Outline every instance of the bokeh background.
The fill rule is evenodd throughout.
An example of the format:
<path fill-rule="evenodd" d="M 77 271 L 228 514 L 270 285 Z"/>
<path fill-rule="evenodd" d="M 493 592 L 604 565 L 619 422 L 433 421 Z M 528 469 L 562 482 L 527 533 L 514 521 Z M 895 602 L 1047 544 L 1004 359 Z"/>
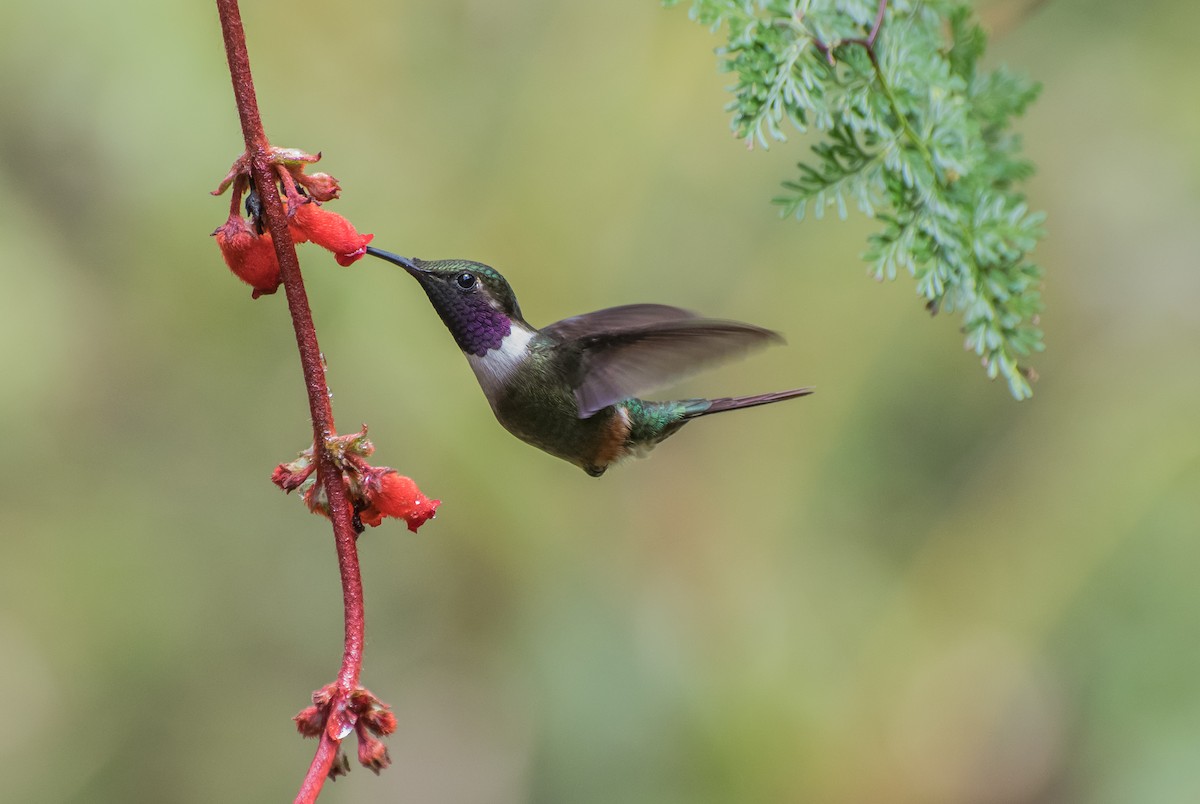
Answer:
<path fill-rule="evenodd" d="M 493 420 L 471 373 L 413 281 L 379 262 L 342 269 L 312 245 L 300 250 L 343 431 L 369 422 L 380 462 L 399 467 L 444 501 L 439 517 L 415 536 L 393 522 L 361 540 L 369 620 L 364 683 L 394 706 L 401 726 L 389 743 L 395 766 L 378 778 L 360 768 L 325 790 L 329 802 L 653 804 L 1100 802 L 1200 802 L 1200 264 L 1200 122 L 1194 40 L 1200 5 L 1054 0 L 995 40 L 988 55 L 1042 79 L 1045 94 L 1019 126 L 1040 172 L 1027 188 L 1033 205 L 1048 211 L 1043 357 L 1034 400 L 1017 404 L 964 353 L 954 316 L 927 317 L 907 277 L 880 286 L 863 277 L 864 220 L 781 221 L 768 201 L 806 149 L 801 139 L 751 153 L 729 136 L 712 33 L 652 1 L 438 0 L 244 3 L 244 11 L 263 115 L 274 142 L 320 152 L 346 191 L 333 207 L 399 253 L 484 260 L 508 274 L 534 324 L 617 303 L 660 300 L 785 331 L 789 344 L 689 381 L 678 393 L 722 395 L 815 384 L 813 398 L 694 424 L 654 455 L 595 480 L 510 438 Z M 212 3 L 8 3 L 0 31 L 0 344 L 0 690 L 0 800 L 16 802 L 290 801 L 312 754 L 289 720 L 336 671 L 341 639 L 340 592 L 328 526 L 269 484 L 270 468 L 303 448 L 309 432 L 300 371 L 282 295 L 257 301 L 226 271 L 208 234 L 225 218 L 226 199 L 209 197 L 241 143 Z M 1014 6 L 991 2 L 983 11 L 1000 25 Z"/>

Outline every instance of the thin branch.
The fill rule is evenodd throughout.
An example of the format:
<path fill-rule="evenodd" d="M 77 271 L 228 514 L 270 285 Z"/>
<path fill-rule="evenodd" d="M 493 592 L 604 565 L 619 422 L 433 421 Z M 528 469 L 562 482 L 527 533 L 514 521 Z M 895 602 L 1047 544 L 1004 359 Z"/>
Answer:
<path fill-rule="evenodd" d="M 874 49 L 876 40 L 881 29 L 887 6 L 887 0 L 879 0 L 877 14 L 867 38 L 860 38 L 844 39 L 836 42 L 831 46 L 814 37 L 813 39 L 814 45 L 830 65 L 834 67 L 836 60 L 833 51 L 837 48 L 844 45 L 857 45 L 865 49 L 877 73 L 882 75 Z"/>
<path fill-rule="evenodd" d="M 814 37 L 812 41 L 817 49 L 832 67 L 837 63 L 834 53 L 838 48 L 849 45 L 859 46 L 865 50 L 881 89 L 901 128 L 911 142 L 924 157 L 932 170 L 936 171 L 932 156 L 922 140 L 912 129 L 907 119 L 901 112 L 878 60 L 875 45 L 882 26 L 887 6 L 887 0 L 879 0 L 878 11 L 867 38 L 842 39 L 830 45 Z"/>
<path fill-rule="evenodd" d="M 879 0 L 878 10 L 872 28 L 866 41 L 869 47 L 873 47 L 882 24 L 887 5 L 887 0 Z"/>
<path fill-rule="evenodd" d="M 336 433 L 323 362 L 293 241 L 289 234 L 287 216 L 278 193 L 266 136 L 257 105 L 241 18 L 237 0 L 216 0 L 235 98 L 253 178 L 274 243 L 297 342 L 311 414 L 318 478 L 326 492 L 338 556 L 345 616 L 344 650 L 331 712 L 331 727 L 324 732 L 310 768 L 295 802 L 314 802 L 338 753 L 339 741 L 346 731 L 346 703 L 351 692 L 357 688 L 361 669 L 365 628 L 362 584 L 357 551 L 352 507 L 338 471 L 325 445 Z"/>

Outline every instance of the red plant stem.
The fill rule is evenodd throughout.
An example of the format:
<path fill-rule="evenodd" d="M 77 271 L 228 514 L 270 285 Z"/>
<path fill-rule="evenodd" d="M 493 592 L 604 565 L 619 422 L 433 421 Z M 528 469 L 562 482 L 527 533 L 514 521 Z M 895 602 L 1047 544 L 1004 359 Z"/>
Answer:
<path fill-rule="evenodd" d="M 316 801 L 332 766 L 338 754 L 339 743 L 330 738 L 327 733 L 322 733 L 316 753 L 308 771 L 294 800 L 295 804 L 309 804 Z"/>
<path fill-rule="evenodd" d="M 318 477 L 326 492 L 335 539 L 343 592 L 345 619 L 344 650 L 329 720 L 336 727 L 325 731 L 295 802 L 315 802 L 337 753 L 340 740 L 329 733 L 339 733 L 348 696 L 358 685 L 363 651 L 365 626 L 362 584 L 352 518 L 353 510 L 339 472 L 325 447 L 326 439 L 336 433 L 322 359 L 295 248 L 288 230 L 287 218 L 278 193 L 268 143 L 257 105 L 238 0 L 216 0 L 235 97 L 253 178 L 275 246 L 298 346 L 312 419 Z"/>

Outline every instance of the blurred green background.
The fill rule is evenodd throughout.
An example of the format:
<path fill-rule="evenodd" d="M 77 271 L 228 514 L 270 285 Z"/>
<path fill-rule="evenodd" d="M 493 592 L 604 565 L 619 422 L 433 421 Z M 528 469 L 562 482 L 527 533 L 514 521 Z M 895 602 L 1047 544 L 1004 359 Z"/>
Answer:
<path fill-rule="evenodd" d="M 863 277 L 864 221 L 781 222 L 768 202 L 806 148 L 800 139 L 751 153 L 729 136 L 712 33 L 653 1 L 458 0 L 246 3 L 243 9 L 267 133 L 278 144 L 318 151 L 345 189 L 335 208 L 399 253 L 484 260 L 508 275 L 533 323 L 628 301 L 664 301 L 785 331 L 790 344 L 690 381 L 678 393 L 720 395 L 815 384 L 814 398 L 694 424 L 654 455 L 596 479 L 515 441 L 494 422 L 469 370 L 415 283 L 393 268 L 368 260 L 344 270 L 312 245 L 300 249 L 342 430 L 369 423 L 380 463 L 397 466 L 445 504 L 417 536 L 390 522 L 361 540 L 369 621 L 364 683 L 395 707 L 394 767 L 378 778 L 360 768 L 327 789 L 322 801 L 509 804 L 1175 802 L 1200 801 L 1200 316 L 1200 110 L 1193 42 L 1200 6 L 1183 2 L 1053 1 L 992 44 L 989 56 L 1035 75 L 1046 91 L 1019 127 L 1039 168 L 1029 199 L 1049 213 L 1048 236 L 1034 258 L 1046 268 L 1045 352 L 1033 401 L 1017 404 L 962 351 L 955 316 L 927 317 L 908 277 L 879 287 Z M 342 637 L 340 594 L 329 527 L 269 484 L 271 467 L 302 449 L 311 431 L 283 294 L 257 301 L 226 271 L 208 234 L 225 219 L 227 199 L 208 196 L 239 151 L 240 135 L 212 3 L 9 3 L 0 35 L 0 242 L 3 246 L 0 508 L 0 690 L 0 800 L 16 802 L 290 801 L 315 746 L 296 737 L 290 718 L 336 670 Z"/>

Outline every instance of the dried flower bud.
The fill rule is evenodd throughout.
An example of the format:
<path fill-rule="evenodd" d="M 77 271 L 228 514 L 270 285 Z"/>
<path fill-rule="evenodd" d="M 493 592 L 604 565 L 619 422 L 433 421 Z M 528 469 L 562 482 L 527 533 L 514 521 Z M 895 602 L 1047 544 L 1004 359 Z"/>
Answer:
<path fill-rule="evenodd" d="M 363 727 L 378 736 L 386 736 L 394 733 L 397 726 L 397 718 L 391 710 L 380 705 L 362 714 L 359 721 Z"/>
<path fill-rule="evenodd" d="M 303 484 L 312 474 L 315 466 L 311 459 L 311 449 L 307 454 L 303 454 L 297 460 L 284 464 L 279 464 L 272 473 L 272 482 L 286 492 L 290 492 Z"/>
<path fill-rule="evenodd" d="M 358 760 L 362 765 L 378 775 L 380 771 L 390 765 L 390 758 L 386 746 L 380 741 L 365 734 L 360 730 L 358 734 Z"/>
<path fill-rule="evenodd" d="M 317 737 L 324 731 L 328 710 L 314 705 L 306 708 L 293 717 L 296 726 L 299 733 L 306 738 Z"/>
<path fill-rule="evenodd" d="M 339 751 L 327 774 L 327 778 L 332 781 L 336 781 L 338 777 L 347 775 L 350 770 L 350 764 L 347 756 L 343 752 Z"/>
<path fill-rule="evenodd" d="M 340 196 L 340 186 L 335 178 L 329 174 L 321 172 L 310 174 L 305 174 L 301 171 L 291 171 L 293 179 L 299 184 L 304 187 L 310 197 L 321 202 L 333 200 Z"/>

